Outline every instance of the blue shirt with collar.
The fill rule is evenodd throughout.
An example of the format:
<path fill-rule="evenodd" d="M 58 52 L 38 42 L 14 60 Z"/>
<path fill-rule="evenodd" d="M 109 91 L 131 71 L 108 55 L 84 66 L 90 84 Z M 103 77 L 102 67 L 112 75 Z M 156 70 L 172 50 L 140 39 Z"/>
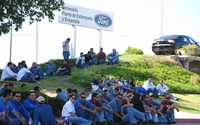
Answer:
<path fill-rule="evenodd" d="M 38 103 L 37 102 L 32 100 L 28 98 L 25 100 L 24 99 L 23 105 L 27 111 L 32 112 L 33 112 L 33 111 L 38 105 Z"/>
<path fill-rule="evenodd" d="M 58 93 L 56 97 L 58 99 L 63 101 L 64 103 L 67 102 L 68 98 L 66 93 L 63 91 L 62 91 Z"/>
<path fill-rule="evenodd" d="M 5 102 L 3 98 L 4 97 L 0 97 L 0 113 L 4 112 L 5 110 Z"/>
<path fill-rule="evenodd" d="M 56 125 L 56 121 L 54 116 L 53 113 L 52 107 L 48 104 L 44 104 L 46 103 L 42 104 L 39 104 L 35 109 L 33 113 L 33 125 L 39 125 L 39 121 L 41 125 Z"/>
<path fill-rule="evenodd" d="M 8 116 L 13 119 L 17 119 L 15 115 L 14 116 L 14 112 L 16 112 L 20 114 L 22 116 L 28 121 L 30 118 L 30 114 L 29 113 L 20 102 L 16 102 L 15 100 L 11 100 L 10 102 L 9 100 L 8 107 Z"/>

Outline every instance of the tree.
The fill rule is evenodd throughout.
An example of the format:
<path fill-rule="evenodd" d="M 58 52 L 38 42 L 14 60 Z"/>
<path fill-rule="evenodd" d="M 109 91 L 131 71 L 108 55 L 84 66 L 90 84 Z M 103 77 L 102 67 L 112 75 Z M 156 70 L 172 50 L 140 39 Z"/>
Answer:
<path fill-rule="evenodd" d="M 55 15 L 54 14 L 53 12 L 56 10 L 60 10 L 63 6 L 64 5 L 64 1 L 62 0 L 0 0 L 0 35 L 5 34 L 9 32 L 11 28 L 12 25 L 17 32 L 21 27 L 22 29 L 22 24 L 25 20 L 25 19 L 29 18 L 31 24 L 35 21 L 40 21 L 46 16 L 48 17 L 49 21 L 51 21 L 53 20 Z"/>

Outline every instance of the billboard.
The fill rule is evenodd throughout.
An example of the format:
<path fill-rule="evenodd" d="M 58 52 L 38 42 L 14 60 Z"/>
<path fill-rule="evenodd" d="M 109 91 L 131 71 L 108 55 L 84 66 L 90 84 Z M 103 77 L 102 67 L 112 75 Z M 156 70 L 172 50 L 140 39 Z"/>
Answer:
<path fill-rule="evenodd" d="M 85 8 L 74 6 L 66 4 L 65 4 L 64 8 L 59 15 L 58 19 L 59 23 L 68 24 L 78 26 L 91 28 L 103 30 L 112 31 L 113 29 L 113 17 L 112 13 L 104 12 L 96 10 L 93 10 Z"/>

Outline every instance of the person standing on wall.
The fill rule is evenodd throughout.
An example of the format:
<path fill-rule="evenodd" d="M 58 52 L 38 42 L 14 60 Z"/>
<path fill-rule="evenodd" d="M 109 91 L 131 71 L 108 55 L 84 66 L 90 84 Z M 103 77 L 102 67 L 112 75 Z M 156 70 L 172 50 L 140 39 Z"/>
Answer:
<path fill-rule="evenodd" d="M 62 45 L 63 49 L 63 56 L 65 61 L 68 61 L 69 60 L 70 52 L 69 46 L 70 38 L 67 38 L 63 43 Z"/>

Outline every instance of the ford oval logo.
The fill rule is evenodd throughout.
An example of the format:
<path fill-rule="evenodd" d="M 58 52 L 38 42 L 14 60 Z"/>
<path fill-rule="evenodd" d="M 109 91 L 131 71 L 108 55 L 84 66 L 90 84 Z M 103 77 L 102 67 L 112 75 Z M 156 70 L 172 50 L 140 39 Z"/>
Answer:
<path fill-rule="evenodd" d="M 108 27 L 112 25 L 112 19 L 108 16 L 103 14 L 99 14 L 95 16 L 95 21 L 97 25 L 104 27 Z"/>

